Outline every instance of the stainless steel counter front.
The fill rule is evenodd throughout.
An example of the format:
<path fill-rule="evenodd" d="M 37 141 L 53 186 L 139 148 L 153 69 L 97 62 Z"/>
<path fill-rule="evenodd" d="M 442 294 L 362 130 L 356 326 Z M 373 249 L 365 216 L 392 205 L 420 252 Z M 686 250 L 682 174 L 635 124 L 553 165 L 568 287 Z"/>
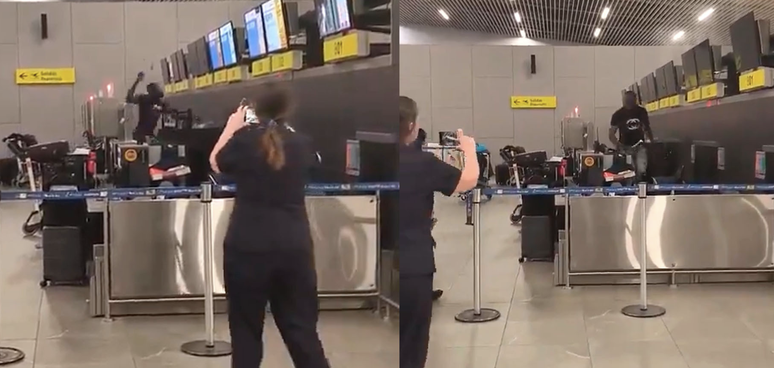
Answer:
<path fill-rule="evenodd" d="M 157 302 L 198 299 L 204 294 L 204 288 L 202 212 L 204 207 L 199 200 L 178 199 L 174 200 L 148 200 L 116 201 L 108 203 L 108 270 L 109 300 L 116 303 Z M 378 240 L 377 217 L 378 200 L 376 196 L 323 196 L 306 198 L 314 245 L 320 295 L 341 297 L 362 295 L 375 297 L 378 293 Z M 217 199 L 212 202 L 213 241 L 215 245 L 214 276 L 214 289 L 217 297 L 224 296 L 222 260 L 223 254 L 222 246 L 233 205 L 233 199 Z"/>
<path fill-rule="evenodd" d="M 720 272 L 752 271 L 771 272 L 774 268 L 774 197 L 765 195 L 676 195 L 672 196 L 650 196 L 645 199 L 647 242 L 649 256 L 648 267 L 655 272 L 664 271 L 699 271 L 716 270 Z M 639 270 L 640 264 L 641 203 L 637 197 L 571 197 L 570 202 L 570 274 L 599 274 Z"/>

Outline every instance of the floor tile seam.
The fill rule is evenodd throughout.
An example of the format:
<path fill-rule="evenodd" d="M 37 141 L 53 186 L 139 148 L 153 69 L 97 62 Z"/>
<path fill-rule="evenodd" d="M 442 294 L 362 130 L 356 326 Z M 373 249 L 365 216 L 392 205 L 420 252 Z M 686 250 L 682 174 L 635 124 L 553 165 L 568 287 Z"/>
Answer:
<path fill-rule="evenodd" d="M 518 283 L 518 279 L 522 271 L 522 267 L 519 263 L 517 266 L 517 271 L 515 277 L 514 287 L 512 289 L 511 294 L 511 298 L 507 308 L 506 313 L 500 318 L 505 318 L 505 325 L 503 326 L 503 330 L 501 334 L 500 343 L 497 348 L 497 352 L 495 362 L 495 368 L 496 368 L 499 363 L 500 357 L 505 336 L 507 330 L 507 326 L 510 314 L 512 308 L 516 293 L 515 292 L 516 283 Z"/>
<path fill-rule="evenodd" d="M 591 351 L 591 345 L 589 337 L 588 328 L 588 323 L 587 319 L 585 315 L 585 307 L 581 301 L 581 311 L 582 319 L 584 327 L 584 331 L 589 362 L 589 367 L 592 368 L 594 367 L 594 363 L 593 358 Z M 568 283 L 568 287 L 570 287 Z"/>
<path fill-rule="evenodd" d="M 35 345 L 33 353 L 33 362 L 32 364 L 33 368 L 37 365 L 37 355 L 39 347 L 39 342 L 41 326 L 42 314 L 42 308 L 45 295 L 44 294 L 43 290 L 39 290 L 40 296 L 38 304 L 37 322 L 35 340 Z"/>

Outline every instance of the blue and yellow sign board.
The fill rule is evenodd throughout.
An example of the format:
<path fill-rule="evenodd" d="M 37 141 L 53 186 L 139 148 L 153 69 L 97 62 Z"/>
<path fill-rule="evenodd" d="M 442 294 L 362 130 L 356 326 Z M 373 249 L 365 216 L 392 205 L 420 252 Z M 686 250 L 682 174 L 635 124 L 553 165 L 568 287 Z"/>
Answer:
<path fill-rule="evenodd" d="M 17 85 L 51 85 L 74 84 L 76 80 L 75 73 L 75 68 L 24 68 L 15 70 L 15 81 Z"/>

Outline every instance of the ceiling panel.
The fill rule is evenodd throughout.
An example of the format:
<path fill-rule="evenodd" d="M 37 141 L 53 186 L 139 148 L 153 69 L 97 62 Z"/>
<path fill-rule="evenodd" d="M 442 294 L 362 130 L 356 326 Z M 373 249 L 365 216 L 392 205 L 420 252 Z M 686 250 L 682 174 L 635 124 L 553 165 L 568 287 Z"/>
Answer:
<path fill-rule="evenodd" d="M 419 25 L 449 28 L 520 37 L 522 31 L 530 38 L 585 44 L 642 46 L 695 44 L 707 38 L 714 44 L 730 45 L 729 26 L 733 21 L 752 10 L 758 19 L 774 19 L 774 0 L 537 0 L 399 0 L 401 25 Z M 699 22 L 699 16 L 711 8 L 711 14 Z M 606 7 L 610 9 L 607 19 L 602 19 L 601 14 Z M 675 39 L 676 33 L 683 31 L 685 36 Z M 441 9 L 448 15 L 448 21 L 439 13 Z M 599 37 L 593 36 L 596 28 L 600 29 Z M 517 21 L 516 13 L 520 14 L 521 22 Z"/>

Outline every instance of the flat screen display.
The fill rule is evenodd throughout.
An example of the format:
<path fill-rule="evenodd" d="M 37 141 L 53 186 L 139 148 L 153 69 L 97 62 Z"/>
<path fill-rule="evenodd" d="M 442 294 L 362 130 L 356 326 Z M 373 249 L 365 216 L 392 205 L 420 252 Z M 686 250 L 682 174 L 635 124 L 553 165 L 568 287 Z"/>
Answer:
<path fill-rule="evenodd" d="M 666 97 L 666 81 L 664 73 L 663 66 L 655 71 L 656 88 L 657 94 L 657 99 L 660 99 Z"/>
<path fill-rule="evenodd" d="M 639 86 L 641 94 L 641 101 L 643 104 L 648 103 L 650 102 L 649 97 L 649 93 L 646 78 L 642 78 L 639 83 Z"/>
<path fill-rule="evenodd" d="M 351 13 L 347 0 L 316 0 L 315 2 L 318 19 L 318 23 L 321 34 L 323 37 L 335 34 L 352 28 Z"/>
<path fill-rule="evenodd" d="M 671 61 L 662 67 L 665 75 L 666 91 L 668 96 L 674 96 L 680 92 L 680 87 L 678 83 L 674 63 L 675 62 Z"/>
<path fill-rule="evenodd" d="M 176 82 L 181 81 L 181 73 L 179 68 L 180 66 L 178 58 L 179 58 L 177 52 L 176 52 L 171 55 L 171 70 L 172 80 Z"/>
<path fill-rule="evenodd" d="M 267 49 L 264 25 L 260 7 L 251 9 L 251 10 L 244 14 L 245 28 L 246 40 L 247 38 L 248 51 L 250 58 L 256 58 L 266 54 L 267 53 Z"/>
<path fill-rule="evenodd" d="M 171 82 L 169 67 L 169 65 L 166 58 L 164 58 L 160 60 L 160 68 L 164 84 L 170 84 Z"/>
<path fill-rule="evenodd" d="M 698 81 L 698 77 L 695 58 L 695 47 L 686 52 L 681 55 L 684 77 L 684 81 L 686 89 L 694 89 L 699 87 Z"/>
<path fill-rule="evenodd" d="M 266 33 L 267 52 L 271 53 L 288 48 L 288 37 L 286 27 L 285 17 L 282 4 L 282 0 L 269 0 L 262 4 L 261 5 L 261 11 Z"/>
<path fill-rule="evenodd" d="M 233 23 L 229 22 L 224 25 L 220 27 L 219 31 L 221 47 L 223 59 L 223 66 L 228 67 L 237 64 L 237 55 Z"/>
<path fill-rule="evenodd" d="M 223 68 L 223 58 L 220 39 L 219 34 L 219 30 L 214 30 L 208 34 L 208 45 L 210 60 L 211 70 L 217 70 Z"/>
<path fill-rule="evenodd" d="M 192 41 L 187 47 L 187 62 L 189 69 L 190 74 L 196 76 L 200 75 L 198 56 L 197 43 Z"/>
<path fill-rule="evenodd" d="M 648 87 L 651 94 L 650 99 L 652 100 L 649 102 L 653 102 L 659 99 L 658 90 L 656 80 L 654 73 L 651 73 L 646 76 L 648 84 Z"/>
<path fill-rule="evenodd" d="M 198 48 L 197 46 L 198 55 L 198 59 L 200 64 L 201 74 L 203 75 L 212 71 L 211 63 L 208 45 L 208 41 L 206 37 L 202 37 L 197 40 Z"/>
<path fill-rule="evenodd" d="M 177 59 L 179 66 L 178 65 L 179 75 L 179 80 L 183 80 L 188 78 L 188 73 L 186 61 L 185 54 L 182 50 L 178 50 L 177 55 L 178 55 Z"/>
<path fill-rule="evenodd" d="M 709 38 L 699 44 L 694 49 L 699 85 L 702 86 L 712 84 L 714 81 L 714 63 Z"/>
<path fill-rule="evenodd" d="M 745 72 L 761 66 L 761 42 L 757 24 L 752 11 L 735 22 L 730 26 L 730 31 L 732 46 L 738 72 Z"/>
<path fill-rule="evenodd" d="M 175 68 L 176 63 L 174 61 L 174 54 L 173 54 L 166 60 L 167 62 L 167 70 L 169 71 L 170 79 L 170 83 L 175 82 L 177 81 L 176 76 Z"/>

